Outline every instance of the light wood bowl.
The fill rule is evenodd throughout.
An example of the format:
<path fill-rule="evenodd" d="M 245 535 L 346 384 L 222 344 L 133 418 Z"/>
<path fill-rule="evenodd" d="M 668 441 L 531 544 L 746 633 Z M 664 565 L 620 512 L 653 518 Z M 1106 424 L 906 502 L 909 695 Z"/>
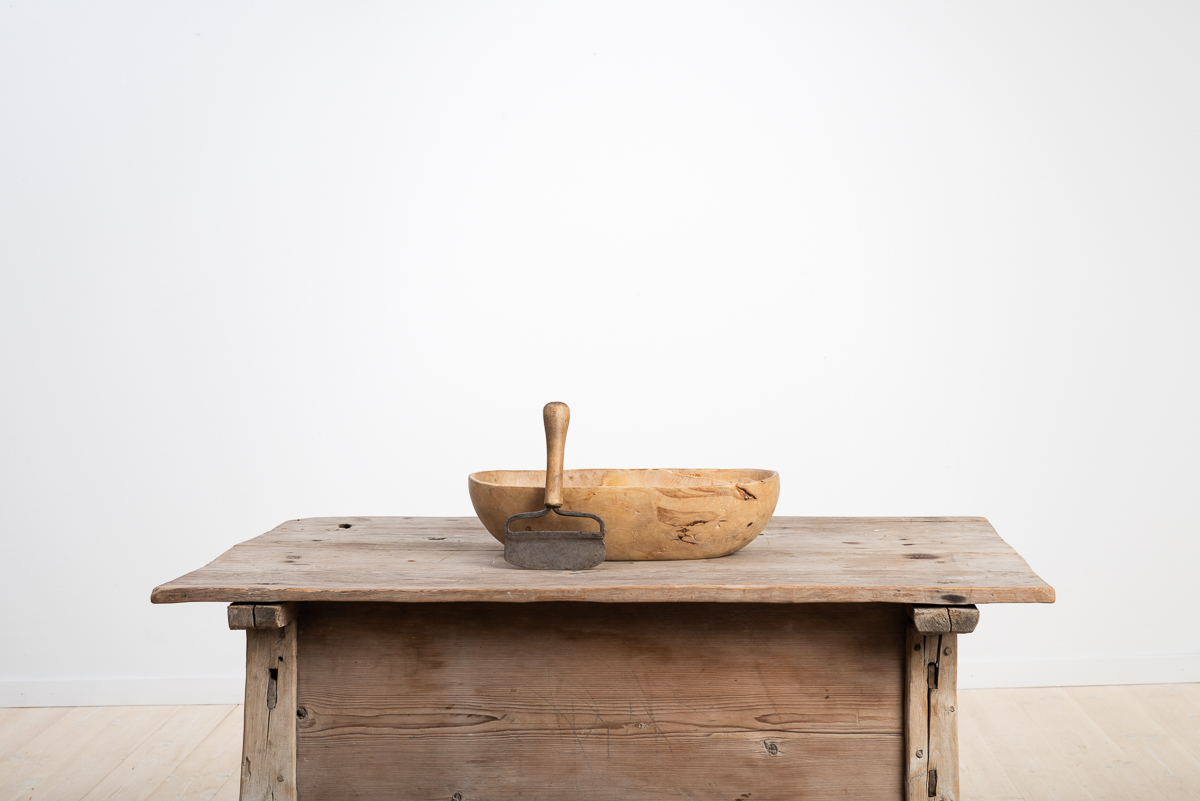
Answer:
<path fill-rule="evenodd" d="M 606 526 L 605 548 L 607 561 L 700 559 L 723 556 L 743 548 L 763 530 L 773 514 L 779 496 L 779 477 L 775 471 L 748 469 L 581 469 L 563 471 L 563 509 L 600 515 Z M 478 517 L 497 540 L 504 542 L 504 523 L 510 515 L 544 508 L 546 471 L 523 471 L 485 471 L 471 474 L 468 479 L 470 496 Z M 595 522 L 551 515 L 544 518 L 518 521 L 515 525 L 530 530 L 596 530 Z"/>

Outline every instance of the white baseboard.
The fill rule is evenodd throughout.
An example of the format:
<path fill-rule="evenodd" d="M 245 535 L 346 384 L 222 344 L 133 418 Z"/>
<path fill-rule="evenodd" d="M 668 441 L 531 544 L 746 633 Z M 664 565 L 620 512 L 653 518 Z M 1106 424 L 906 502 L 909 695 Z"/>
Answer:
<path fill-rule="evenodd" d="M 0 681 L 0 707 L 219 704 L 241 704 L 245 679 L 241 676 L 186 676 L 165 678 L 18 680 Z M 964 689 L 1135 684 L 1200 683 L 1200 654 L 1149 657 L 969 662 L 960 665 L 959 686 Z"/>
<path fill-rule="evenodd" d="M 1071 686 L 1139 684 L 1200 683 L 1200 654 L 1185 654 L 1141 657 L 1117 657 L 983 662 L 963 662 L 959 667 L 959 687 L 966 689 Z"/>
<path fill-rule="evenodd" d="M 0 707 L 84 706 L 171 705 L 194 704 L 238 704 L 243 702 L 244 676 L 187 676 L 165 678 L 31 680 L 0 681 Z"/>

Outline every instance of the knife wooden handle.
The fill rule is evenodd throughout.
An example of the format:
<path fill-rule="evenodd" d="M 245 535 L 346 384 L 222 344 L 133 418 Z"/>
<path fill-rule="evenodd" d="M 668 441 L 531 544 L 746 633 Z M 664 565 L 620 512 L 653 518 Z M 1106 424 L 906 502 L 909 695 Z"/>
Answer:
<path fill-rule="evenodd" d="M 563 402 L 551 402 L 544 407 L 543 414 L 546 435 L 547 451 L 546 485 L 545 490 L 545 506 L 559 508 L 563 502 L 562 491 L 565 442 L 570 415 L 569 407 Z"/>

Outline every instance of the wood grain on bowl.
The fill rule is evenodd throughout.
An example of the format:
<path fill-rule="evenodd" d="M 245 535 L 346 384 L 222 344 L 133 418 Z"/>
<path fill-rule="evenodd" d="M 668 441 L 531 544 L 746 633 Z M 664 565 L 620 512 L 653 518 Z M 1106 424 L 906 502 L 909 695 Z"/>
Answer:
<path fill-rule="evenodd" d="M 775 471 L 751 469 L 583 469 L 563 471 L 563 509 L 600 515 L 606 526 L 606 560 L 616 561 L 701 559 L 727 555 L 747 545 L 763 530 L 773 514 L 779 496 L 779 476 Z M 495 539 L 504 542 L 504 522 L 510 515 L 542 507 L 545 493 L 545 471 L 487 471 L 470 474 L 468 481 L 471 499 L 478 517 Z M 551 526 L 567 530 L 590 530 L 596 523 L 561 519 L 551 521 L 541 520 L 520 521 L 532 530 Z"/>

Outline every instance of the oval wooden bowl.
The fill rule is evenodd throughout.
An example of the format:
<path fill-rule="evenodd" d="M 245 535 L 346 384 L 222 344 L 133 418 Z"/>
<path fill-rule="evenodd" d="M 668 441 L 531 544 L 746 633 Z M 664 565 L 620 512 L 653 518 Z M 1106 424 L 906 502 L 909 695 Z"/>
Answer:
<path fill-rule="evenodd" d="M 605 555 L 607 561 L 697 559 L 724 556 L 744 547 L 762 531 L 773 514 L 779 496 L 779 477 L 775 471 L 750 469 L 578 469 L 563 472 L 563 510 L 596 513 L 606 522 Z M 504 523 L 511 514 L 541 510 L 545 495 L 545 471 L 487 471 L 470 474 L 468 481 L 471 500 L 478 517 L 497 540 L 504 542 Z M 516 525 L 527 530 L 596 530 L 595 522 L 550 515 L 542 519 L 516 521 Z"/>

